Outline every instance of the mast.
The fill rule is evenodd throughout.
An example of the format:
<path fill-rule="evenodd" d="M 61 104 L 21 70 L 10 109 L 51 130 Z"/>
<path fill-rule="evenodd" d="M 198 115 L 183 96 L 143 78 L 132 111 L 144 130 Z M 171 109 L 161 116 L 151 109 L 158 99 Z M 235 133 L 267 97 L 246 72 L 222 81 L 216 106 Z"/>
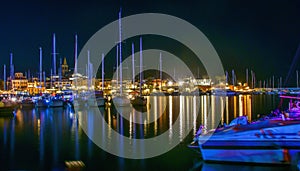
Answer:
<path fill-rule="evenodd" d="M 233 69 L 232 71 L 232 84 L 234 87 L 235 83 L 235 74 Z"/>
<path fill-rule="evenodd" d="M 160 87 L 160 91 L 162 88 L 162 55 L 160 51 L 160 82 L 161 80 Z"/>
<path fill-rule="evenodd" d="M 118 67 L 119 63 L 119 45 L 117 45 L 116 52 L 116 74 L 117 72 L 116 81 L 116 87 L 118 87 L 119 72 L 118 68 L 119 66 Z"/>
<path fill-rule="evenodd" d="M 53 33 L 53 74 L 56 75 L 56 40 L 55 33 Z"/>
<path fill-rule="evenodd" d="M 257 87 L 256 86 L 256 77 L 254 71 L 253 74 L 254 77 L 253 80 L 253 85 L 254 87 L 253 88 Z"/>
<path fill-rule="evenodd" d="M 134 57 L 134 43 L 132 43 L 132 79 L 133 87 L 135 84 L 135 70 Z"/>
<path fill-rule="evenodd" d="M 51 88 L 50 86 L 51 90 L 53 86 L 53 79 L 52 81 L 53 75 L 53 69 L 51 67 L 50 74 L 50 79 L 51 85 L 50 83 Z"/>
<path fill-rule="evenodd" d="M 78 50 L 78 42 L 77 33 L 75 36 L 75 48 L 74 59 L 75 63 L 74 72 L 76 75 L 78 71 L 77 70 L 77 64 Z"/>
<path fill-rule="evenodd" d="M 59 82 L 61 83 L 62 81 L 62 58 L 60 58 L 59 71 Z M 61 84 L 60 85 L 61 88 Z"/>
<path fill-rule="evenodd" d="M 226 71 L 225 70 L 226 82 L 225 82 L 227 86 L 228 84 L 228 72 Z"/>
<path fill-rule="evenodd" d="M 39 66 L 39 80 L 41 86 L 42 78 L 42 49 L 43 48 L 39 47 L 39 59 L 40 59 L 39 63 L 40 61 Z"/>
<path fill-rule="evenodd" d="M 122 29 L 121 23 L 122 25 L 121 20 L 121 14 L 122 10 L 120 7 L 119 18 L 119 46 L 120 50 L 119 55 L 120 61 L 119 59 L 120 63 L 120 92 L 121 96 L 123 94 L 122 89 L 122 33 L 121 29 Z"/>
<path fill-rule="evenodd" d="M 6 65 L 4 63 L 4 70 L 3 68 L 4 72 L 3 70 L 4 76 L 3 75 L 4 78 L 4 90 L 6 90 Z"/>
<path fill-rule="evenodd" d="M 251 71 L 251 84 L 253 90 L 254 88 L 254 74 L 252 70 Z M 261 86 L 260 87 L 261 89 Z"/>
<path fill-rule="evenodd" d="M 89 89 L 91 85 L 90 84 L 90 52 L 88 49 L 87 53 L 88 57 L 87 67 L 87 71 L 88 85 L 88 89 Z"/>
<path fill-rule="evenodd" d="M 142 74 L 143 69 L 142 71 L 142 69 L 143 65 L 142 67 L 143 63 L 142 48 L 142 37 L 140 37 L 140 87 L 139 85 L 140 96 L 142 96 L 142 80 L 143 82 Z"/>
<path fill-rule="evenodd" d="M 273 84 L 272 82 L 272 88 L 274 89 L 275 84 L 274 81 L 275 77 L 274 79 L 274 74 L 272 77 Z"/>
<path fill-rule="evenodd" d="M 30 82 L 31 77 L 30 76 L 30 70 L 28 69 L 27 78 Z"/>
<path fill-rule="evenodd" d="M 43 75 L 44 87 L 46 87 L 46 80 L 45 71 L 43 71 Z"/>
<path fill-rule="evenodd" d="M 104 94 L 104 53 L 102 53 L 102 90 Z"/>
<path fill-rule="evenodd" d="M 13 53 L 10 53 L 10 78 L 13 79 L 14 77 L 14 71 L 13 58 Z"/>

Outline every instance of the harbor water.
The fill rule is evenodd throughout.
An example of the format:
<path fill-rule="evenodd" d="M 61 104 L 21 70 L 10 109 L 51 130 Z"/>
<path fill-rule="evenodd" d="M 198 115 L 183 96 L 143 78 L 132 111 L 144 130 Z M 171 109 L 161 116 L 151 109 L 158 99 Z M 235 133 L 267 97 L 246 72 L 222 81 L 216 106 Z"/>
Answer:
<path fill-rule="evenodd" d="M 193 137 L 200 125 L 205 125 L 208 129 L 220 124 L 227 124 L 233 119 L 238 116 L 247 115 L 249 120 L 256 120 L 259 114 L 268 114 L 280 104 L 280 100 L 278 95 L 265 95 L 242 95 L 225 97 L 204 95 L 200 96 L 148 96 L 148 107 L 136 108 L 119 108 L 111 107 L 75 109 L 70 107 L 58 108 L 46 108 L 18 109 L 14 117 L 0 117 L 0 162 L 1 170 L 65 170 L 67 161 L 82 161 L 84 164 L 83 170 L 223 170 L 227 169 L 250 170 L 288 170 L 289 166 L 261 166 L 238 164 L 205 163 L 201 161 L 201 155 L 198 149 L 192 149 L 186 146 L 193 141 Z M 167 131 L 170 138 L 169 143 L 173 143 L 174 139 L 179 139 L 180 143 L 171 150 L 158 156 L 145 159 L 131 159 L 119 157 L 109 153 L 97 146 L 89 134 L 94 131 L 99 123 L 95 114 L 99 110 L 110 129 L 102 129 L 106 136 L 101 137 L 101 141 L 111 145 L 111 148 L 123 149 L 121 142 L 112 142 L 111 134 L 112 130 L 127 137 L 132 140 L 137 139 L 149 139 L 161 135 Z M 145 117 L 141 118 L 140 112 L 145 113 Z M 177 119 L 179 121 L 179 125 L 174 125 Z M 142 147 L 133 145 L 133 149 Z M 184 133 L 190 128 L 187 135 Z M 153 122 L 146 122 L 153 119 Z M 152 148 L 156 148 L 154 143 Z"/>

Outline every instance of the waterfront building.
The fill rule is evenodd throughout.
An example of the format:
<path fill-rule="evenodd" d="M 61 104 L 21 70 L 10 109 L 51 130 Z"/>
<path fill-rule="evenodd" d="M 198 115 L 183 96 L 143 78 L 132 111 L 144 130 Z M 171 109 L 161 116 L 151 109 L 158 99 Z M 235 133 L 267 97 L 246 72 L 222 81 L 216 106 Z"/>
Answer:
<path fill-rule="evenodd" d="M 29 81 L 28 80 L 27 87 L 26 91 L 31 95 L 39 94 L 45 92 L 45 87 L 44 82 L 42 82 L 38 81 L 38 78 L 34 77 Z"/>
<path fill-rule="evenodd" d="M 11 90 L 16 91 L 26 91 L 28 86 L 28 81 L 24 75 L 22 74 L 24 73 L 18 72 L 16 73 L 15 74 L 14 79 L 11 79 Z"/>

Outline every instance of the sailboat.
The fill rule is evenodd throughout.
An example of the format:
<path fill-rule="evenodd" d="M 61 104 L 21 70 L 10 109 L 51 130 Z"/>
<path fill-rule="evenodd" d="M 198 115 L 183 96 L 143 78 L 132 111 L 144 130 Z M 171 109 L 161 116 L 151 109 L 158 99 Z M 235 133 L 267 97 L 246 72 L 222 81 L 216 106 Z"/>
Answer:
<path fill-rule="evenodd" d="M 140 38 L 140 74 L 139 91 L 139 95 L 137 96 L 133 96 L 130 100 L 132 105 L 135 106 L 143 106 L 147 105 L 147 99 L 143 96 L 142 95 L 142 38 Z M 132 55 L 133 59 L 134 57 L 134 48 L 132 51 L 133 54 Z"/>
<path fill-rule="evenodd" d="M 119 77 L 120 87 L 120 91 L 116 96 L 112 98 L 113 104 L 116 106 L 128 106 L 130 105 L 130 101 L 128 97 L 124 94 L 123 93 L 122 73 L 122 45 L 121 22 L 121 11 L 120 9 L 119 16 L 119 46 L 116 47 L 119 47 L 119 54 L 120 70 L 119 68 L 120 73 Z M 117 71 L 118 73 L 118 70 Z"/>
<path fill-rule="evenodd" d="M 104 54 L 102 54 L 102 91 L 99 92 L 95 92 L 95 96 L 97 105 L 98 107 L 103 106 L 105 106 L 104 90 Z"/>

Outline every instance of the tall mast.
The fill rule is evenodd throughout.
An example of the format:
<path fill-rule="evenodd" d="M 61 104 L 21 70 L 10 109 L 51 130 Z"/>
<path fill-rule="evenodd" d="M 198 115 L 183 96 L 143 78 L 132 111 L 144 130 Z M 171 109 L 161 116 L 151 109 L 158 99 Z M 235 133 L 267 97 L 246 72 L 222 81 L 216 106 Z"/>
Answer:
<path fill-rule="evenodd" d="M 39 63 L 40 61 L 39 66 L 39 81 L 41 85 L 42 79 L 42 49 L 43 48 L 39 47 L 39 59 L 40 59 Z"/>
<path fill-rule="evenodd" d="M 120 50 L 119 55 L 120 61 L 119 59 L 120 63 L 120 94 L 123 94 L 122 89 L 122 33 L 121 29 L 122 29 L 121 23 L 122 25 L 121 20 L 121 14 L 122 10 L 120 7 L 119 18 L 119 46 Z"/>
<path fill-rule="evenodd" d="M 132 43 L 132 79 L 133 87 L 135 84 L 135 70 L 134 57 L 134 43 Z"/>
<path fill-rule="evenodd" d="M 10 53 L 10 78 L 13 79 L 14 77 L 14 71 L 13 58 L 13 53 Z"/>
<path fill-rule="evenodd" d="M 55 33 L 53 33 L 53 74 L 56 75 L 56 40 Z"/>
<path fill-rule="evenodd" d="M 28 68 L 27 76 L 27 78 L 30 82 L 30 70 Z"/>
<path fill-rule="evenodd" d="M 272 79 L 272 83 L 273 81 L 272 86 L 273 90 L 275 87 L 274 88 L 275 84 L 274 81 L 275 79 L 273 74 Z"/>
<path fill-rule="evenodd" d="M 118 70 L 119 64 L 119 45 L 117 45 L 116 52 L 116 74 L 117 72 L 116 81 L 116 87 L 118 87 L 119 72 L 119 68 Z"/>
<path fill-rule="evenodd" d="M 162 55 L 160 51 L 160 91 L 162 88 Z"/>
<path fill-rule="evenodd" d="M 43 71 L 43 75 L 44 87 L 46 87 L 46 78 L 45 71 Z"/>
<path fill-rule="evenodd" d="M 143 82 L 142 74 L 143 68 L 142 70 L 143 65 L 142 67 L 143 63 L 142 48 L 142 37 L 140 37 L 140 85 L 139 86 L 140 96 L 142 96 L 142 80 Z"/>
<path fill-rule="evenodd" d="M 233 69 L 232 71 L 232 84 L 234 87 L 235 83 L 235 74 Z"/>
<path fill-rule="evenodd" d="M 50 74 L 50 83 L 51 81 L 50 85 L 51 87 L 50 88 L 54 87 L 53 86 L 53 79 L 52 81 L 53 73 L 53 69 L 51 67 Z"/>
<path fill-rule="evenodd" d="M 77 64 L 78 50 L 78 42 L 77 33 L 75 36 L 75 49 L 74 60 L 75 62 L 74 73 L 77 74 Z"/>
<path fill-rule="evenodd" d="M 228 86 L 228 73 L 229 72 L 225 71 L 226 82 L 225 82 Z"/>
<path fill-rule="evenodd" d="M 104 94 L 104 53 L 102 53 L 102 90 Z"/>
<path fill-rule="evenodd" d="M 87 71 L 88 85 L 88 90 L 90 87 L 90 52 L 88 49 L 87 53 L 88 57 L 87 67 Z"/>
<path fill-rule="evenodd" d="M 60 84 L 62 80 L 62 58 L 60 58 L 59 63 L 59 78 Z M 61 84 L 60 85 L 61 88 Z"/>
<path fill-rule="evenodd" d="M 251 79 L 252 89 L 256 88 L 254 86 L 254 73 L 251 69 Z M 261 84 L 260 87 L 261 89 Z"/>
<path fill-rule="evenodd" d="M 160 60 L 159 58 L 160 62 L 160 79 L 162 82 L 162 55 L 160 51 Z"/>
<path fill-rule="evenodd" d="M 4 63 L 4 70 L 3 68 L 4 72 L 3 70 L 4 76 L 3 75 L 4 78 L 4 90 L 6 90 L 6 65 Z"/>

